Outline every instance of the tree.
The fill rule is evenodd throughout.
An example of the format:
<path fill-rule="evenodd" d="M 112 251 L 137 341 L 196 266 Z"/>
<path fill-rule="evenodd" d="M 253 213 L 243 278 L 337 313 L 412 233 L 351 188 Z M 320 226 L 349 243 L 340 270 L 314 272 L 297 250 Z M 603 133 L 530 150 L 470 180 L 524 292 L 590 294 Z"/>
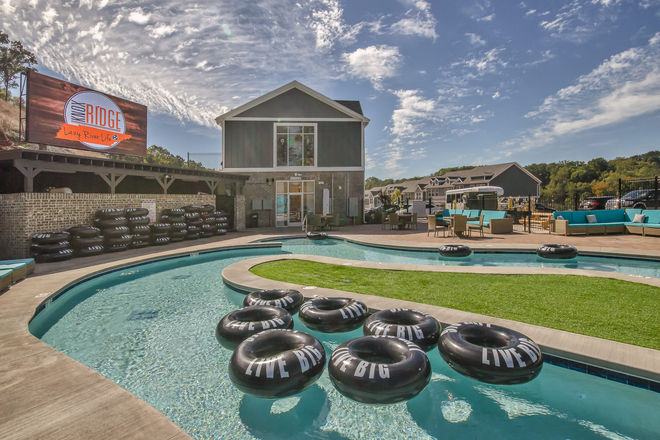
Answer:
<path fill-rule="evenodd" d="M 402 196 L 401 191 L 397 188 L 392 194 L 391 196 L 393 201 L 395 201 L 399 203 L 397 204 L 401 204 L 402 200 Z"/>
<path fill-rule="evenodd" d="M 36 69 L 30 66 L 38 64 L 35 55 L 31 52 L 23 47 L 22 43 L 17 40 L 11 41 L 6 33 L 0 31 L 0 78 L 4 84 L 5 94 L 5 101 L 8 101 L 9 95 L 9 88 L 18 87 L 16 79 L 21 72 L 36 71 Z"/>

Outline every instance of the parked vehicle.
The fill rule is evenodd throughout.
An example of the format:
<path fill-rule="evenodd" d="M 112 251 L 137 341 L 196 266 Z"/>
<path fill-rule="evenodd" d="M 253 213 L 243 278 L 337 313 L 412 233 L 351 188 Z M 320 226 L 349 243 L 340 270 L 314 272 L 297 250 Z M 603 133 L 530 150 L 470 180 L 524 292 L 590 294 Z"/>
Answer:
<path fill-rule="evenodd" d="M 556 212 L 556 209 L 547 207 L 541 204 L 536 203 L 535 206 L 534 210 L 537 212 L 542 212 L 551 213 Z"/>
<path fill-rule="evenodd" d="M 656 198 L 656 191 L 653 189 L 645 189 L 639 190 L 632 191 L 624 195 L 621 199 L 615 198 L 608 200 L 606 204 L 606 209 L 631 208 L 639 209 L 658 208 L 658 201 Z"/>
<path fill-rule="evenodd" d="M 609 200 L 613 199 L 612 196 L 591 196 L 593 197 L 588 197 L 584 199 L 581 203 L 578 208 L 580 210 L 602 210 L 606 209 L 607 203 Z"/>

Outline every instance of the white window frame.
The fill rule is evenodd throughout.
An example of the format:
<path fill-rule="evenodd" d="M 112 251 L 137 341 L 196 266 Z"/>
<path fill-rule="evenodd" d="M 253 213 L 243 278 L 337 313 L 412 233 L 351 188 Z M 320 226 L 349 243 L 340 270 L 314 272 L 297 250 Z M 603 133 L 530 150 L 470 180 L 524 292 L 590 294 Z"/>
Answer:
<path fill-rule="evenodd" d="M 318 167 L 318 124 L 309 122 L 289 122 L 285 123 L 273 123 L 273 168 L 277 169 L 298 171 L 314 169 Z M 314 126 L 314 165 L 310 166 L 277 166 L 277 127 L 281 126 Z M 287 150 L 287 164 L 288 162 L 288 148 Z M 303 150 L 303 164 L 304 162 L 304 148 Z M 303 129 L 303 135 L 304 133 L 304 127 Z"/>

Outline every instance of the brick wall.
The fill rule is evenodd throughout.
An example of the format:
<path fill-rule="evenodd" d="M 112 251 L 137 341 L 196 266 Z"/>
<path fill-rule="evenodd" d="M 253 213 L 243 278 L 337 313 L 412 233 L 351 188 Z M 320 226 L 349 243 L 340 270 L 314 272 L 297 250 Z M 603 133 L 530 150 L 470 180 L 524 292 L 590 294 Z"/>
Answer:
<path fill-rule="evenodd" d="M 258 227 L 276 226 L 276 204 L 276 183 L 267 184 L 266 179 L 283 180 L 291 180 L 291 176 L 298 178 L 303 181 L 315 180 L 315 213 L 321 214 L 323 207 L 323 189 L 327 188 L 330 192 L 330 196 L 334 198 L 334 212 L 342 214 L 347 216 L 347 205 L 349 197 L 357 197 L 359 201 L 359 214 L 355 221 L 356 225 L 362 223 L 362 213 L 364 209 L 364 171 L 355 171 L 335 172 L 301 172 L 297 173 L 287 172 L 258 172 L 252 173 L 243 190 L 245 197 L 245 224 L 251 226 L 250 215 L 256 212 L 259 216 Z M 253 199 L 265 199 L 273 201 L 273 210 L 264 210 L 256 211 L 252 210 L 252 203 Z"/>
<path fill-rule="evenodd" d="M 168 208 L 178 208 L 188 205 L 199 205 L 210 204 L 215 206 L 215 196 L 190 194 L 179 195 L 143 194 L 84 194 L 17 193 L 13 194 L 0 194 L 0 259 L 10 259 L 25 258 L 29 256 L 30 239 L 34 234 L 63 230 L 79 224 L 92 225 L 96 210 L 108 208 L 130 208 L 141 207 L 142 200 L 155 200 L 158 219 L 162 210 Z"/>

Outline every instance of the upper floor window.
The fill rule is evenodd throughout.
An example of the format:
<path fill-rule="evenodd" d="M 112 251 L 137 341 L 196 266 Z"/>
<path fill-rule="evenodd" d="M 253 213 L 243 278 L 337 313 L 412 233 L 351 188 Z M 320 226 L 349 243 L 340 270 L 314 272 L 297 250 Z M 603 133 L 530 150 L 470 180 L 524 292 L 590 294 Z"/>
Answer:
<path fill-rule="evenodd" d="M 275 123 L 275 140 L 276 162 L 276 167 L 311 167 L 315 166 L 316 149 L 316 136 L 317 124 L 291 124 Z"/>

